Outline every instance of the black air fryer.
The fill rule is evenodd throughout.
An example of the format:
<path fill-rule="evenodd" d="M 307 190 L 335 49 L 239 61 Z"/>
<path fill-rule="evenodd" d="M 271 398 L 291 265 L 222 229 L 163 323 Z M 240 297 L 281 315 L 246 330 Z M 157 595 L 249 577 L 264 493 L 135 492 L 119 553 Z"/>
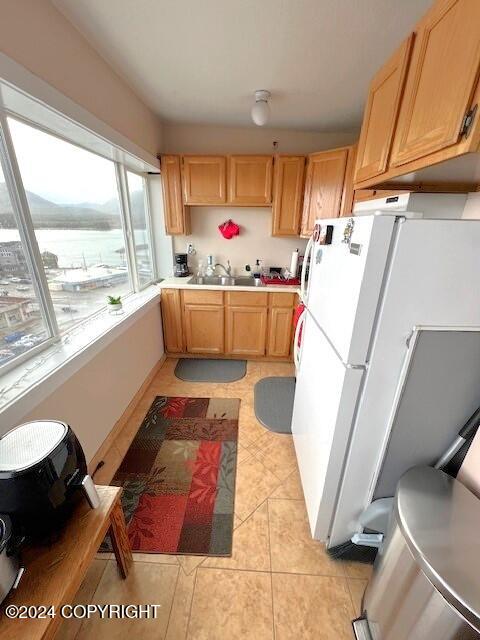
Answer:
<path fill-rule="evenodd" d="M 16 532 L 32 537 L 44 537 L 58 529 L 66 518 L 79 493 L 83 493 L 92 508 L 98 507 L 99 498 L 92 480 L 88 474 L 85 457 L 81 446 L 72 429 L 66 423 L 50 420 L 27 422 L 11 430 L 0 438 L 0 513 L 9 515 Z"/>

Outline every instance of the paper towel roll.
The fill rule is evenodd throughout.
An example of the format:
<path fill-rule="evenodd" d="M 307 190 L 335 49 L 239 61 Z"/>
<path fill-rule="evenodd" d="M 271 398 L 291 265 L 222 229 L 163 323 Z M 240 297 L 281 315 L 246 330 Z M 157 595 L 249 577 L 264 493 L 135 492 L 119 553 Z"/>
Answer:
<path fill-rule="evenodd" d="M 292 252 L 291 262 L 290 267 L 290 273 L 294 278 L 296 275 L 298 263 L 299 251 L 297 248 L 296 250 Z"/>

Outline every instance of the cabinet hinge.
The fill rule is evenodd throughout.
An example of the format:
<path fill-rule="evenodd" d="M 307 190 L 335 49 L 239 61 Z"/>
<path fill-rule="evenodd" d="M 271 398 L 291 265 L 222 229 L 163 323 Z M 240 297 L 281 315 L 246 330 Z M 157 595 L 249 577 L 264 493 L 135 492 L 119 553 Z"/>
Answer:
<path fill-rule="evenodd" d="M 478 104 L 475 104 L 465 115 L 463 120 L 461 129 L 460 134 L 461 137 L 465 136 L 466 138 L 469 136 L 474 119 L 478 108 Z"/>

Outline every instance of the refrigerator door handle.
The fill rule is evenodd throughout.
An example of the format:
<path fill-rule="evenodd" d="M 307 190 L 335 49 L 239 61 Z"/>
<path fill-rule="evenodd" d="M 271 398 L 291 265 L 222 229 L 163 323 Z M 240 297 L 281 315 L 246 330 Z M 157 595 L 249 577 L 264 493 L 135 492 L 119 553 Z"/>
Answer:
<path fill-rule="evenodd" d="M 306 293 L 307 295 L 306 286 L 306 279 L 307 265 L 314 246 L 314 241 L 313 236 L 310 236 L 307 245 L 303 262 L 302 267 L 301 275 L 300 294 L 300 298 L 302 302 L 306 303 Z"/>
<path fill-rule="evenodd" d="M 307 311 L 305 309 L 302 314 L 298 320 L 297 325 L 295 329 L 294 342 L 294 363 L 297 371 L 300 364 L 301 346 L 299 343 L 300 332 L 301 332 L 306 316 Z"/>

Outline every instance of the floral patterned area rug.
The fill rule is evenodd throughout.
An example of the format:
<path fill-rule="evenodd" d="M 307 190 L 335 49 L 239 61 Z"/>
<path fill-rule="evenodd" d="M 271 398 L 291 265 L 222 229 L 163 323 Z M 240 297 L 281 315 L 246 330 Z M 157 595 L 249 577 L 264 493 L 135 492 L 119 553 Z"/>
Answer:
<path fill-rule="evenodd" d="M 234 496 L 237 454 L 239 399 L 170 397 L 157 396 L 145 418 L 111 484 L 123 487 L 122 502 L 126 519 L 129 538 L 134 552 L 178 554 L 196 554 L 216 556 L 231 555 L 232 547 Z"/>

